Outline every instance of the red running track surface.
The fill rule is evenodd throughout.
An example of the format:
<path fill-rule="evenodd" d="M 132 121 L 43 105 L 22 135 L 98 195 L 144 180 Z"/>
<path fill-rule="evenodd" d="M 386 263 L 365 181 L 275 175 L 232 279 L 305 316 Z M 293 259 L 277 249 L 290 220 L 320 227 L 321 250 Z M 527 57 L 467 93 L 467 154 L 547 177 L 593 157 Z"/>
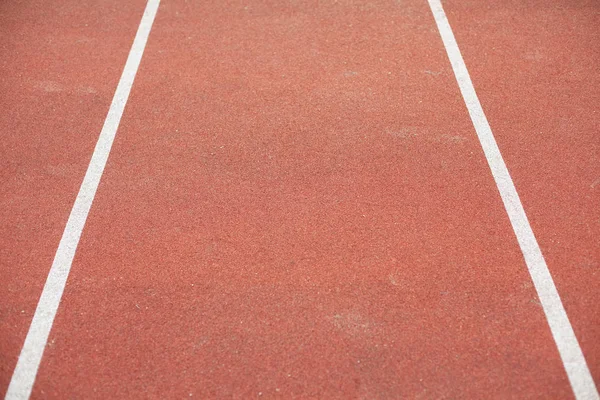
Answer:
<path fill-rule="evenodd" d="M 71 208 L 86 169 L 105 117 L 144 7 L 143 1 L 120 2 L 104 0 L 93 5 L 78 1 L 63 0 L 58 2 L 0 2 L 0 151 L 0 362 L 0 395 L 5 392 Z"/>
<path fill-rule="evenodd" d="M 447 1 L 446 8 L 486 112 L 527 212 L 595 381 L 600 382 L 600 238 L 600 139 L 600 90 L 600 46 L 591 44 L 600 43 L 600 4 L 593 1 L 508 1 L 499 6 L 491 1 Z"/>
<path fill-rule="evenodd" d="M 546 320 L 460 93 L 427 2 L 418 0 L 353 2 L 162 1 L 103 179 L 91 210 L 37 378 L 31 398 L 568 398 L 573 396 Z M 597 128 L 597 49 L 589 49 L 598 27 L 583 7 L 561 10 L 552 2 L 523 9 L 517 4 L 447 1 L 448 14 L 481 99 L 594 376 L 598 382 L 597 234 L 598 177 Z M 2 18 L 13 18 L 4 30 L 24 30 L 27 40 L 0 39 L 14 57 L 1 66 L 8 72 L 2 97 L 4 146 L 3 188 L 2 279 L 10 284 L 2 293 L 1 391 L 5 391 L 65 222 L 94 145 L 144 5 L 104 2 L 86 8 L 64 1 L 44 9 L 11 8 Z M 44 20 L 53 35 L 70 38 L 49 43 L 42 25 L 25 29 L 25 20 Z M 61 51 L 47 55 L 45 69 L 36 49 L 53 48 L 58 41 Z M 569 25 L 589 40 L 568 41 Z M 98 92 L 77 94 L 80 86 Z M 79 50 L 78 34 L 88 39 Z"/>

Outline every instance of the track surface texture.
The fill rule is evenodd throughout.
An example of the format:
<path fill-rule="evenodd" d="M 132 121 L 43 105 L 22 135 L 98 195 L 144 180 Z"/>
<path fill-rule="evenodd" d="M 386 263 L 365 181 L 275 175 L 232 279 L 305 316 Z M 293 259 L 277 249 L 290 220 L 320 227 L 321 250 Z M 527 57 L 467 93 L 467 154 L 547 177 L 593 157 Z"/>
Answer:
<path fill-rule="evenodd" d="M 427 0 L 228 0 L 216 1 L 162 0 L 77 249 L 39 367 L 31 369 L 31 393 L 7 398 L 58 399 L 307 398 L 342 399 L 597 399 L 596 388 L 576 396 L 495 182 Z M 443 6 L 479 98 L 596 386 L 600 383 L 600 70 L 600 4 L 596 1 L 445 0 Z M 0 396 L 6 395 L 59 244 L 146 7 L 145 0 L 33 1 L 0 3 L 0 270 Z"/>

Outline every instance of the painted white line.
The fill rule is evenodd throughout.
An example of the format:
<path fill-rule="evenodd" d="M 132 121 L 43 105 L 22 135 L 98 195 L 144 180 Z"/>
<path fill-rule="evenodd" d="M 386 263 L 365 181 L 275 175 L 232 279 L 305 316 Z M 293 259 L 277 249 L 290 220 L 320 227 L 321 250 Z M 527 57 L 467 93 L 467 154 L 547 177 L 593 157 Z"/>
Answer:
<path fill-rule="evenodd" d="M 428 0 L 461 92 L 503 202 L 522 252 L 531 277 L 540 300 L 575 396 L 578 400 L 599 399 L 598 392 L 565 310 L 531 227 L 513 182 L 501 154 L 476 93 L 474 87 L 440 0 Z"/>
<path fill-rule="evenodd" d="M 102 129 L 90 162 L 66 225 L 22 349 L 5 397 L 6 400 L 29 399 L 37 373 L 52 325 L 62 296 L 79 240 L 109 155 L 111 147 L 133 84 L 159 4 L 160 0 L 148 0 L 145 10 Z"/>

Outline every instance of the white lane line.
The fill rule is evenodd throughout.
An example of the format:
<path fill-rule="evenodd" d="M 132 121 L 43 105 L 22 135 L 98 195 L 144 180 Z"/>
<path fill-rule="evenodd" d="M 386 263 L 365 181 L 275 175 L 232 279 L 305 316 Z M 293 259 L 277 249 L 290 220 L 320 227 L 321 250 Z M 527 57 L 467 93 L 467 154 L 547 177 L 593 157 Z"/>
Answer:
<path fill-rule="evenodd" d="M 481 105 L 440 0 L 428 0 L 461 92 L 503 202 L 524 257 L 526 264 L 540 300 L 575 396 L 579 400 L 599 399 L 599 395 L 565 310 L 531 227 L 513 182 L 501 154 Z"/>
<path fill-rule="evenodd" d="M 6 400 L 29 399 L 47 341 L 62 296 L 79 240 L 109 155 L 113 141 L 132 87 L 159 4 L 160 0 L 148 0 L 147 4 L 102 129 L 87 170 L 66 225 L 22 349 L 5 397 Z"/>

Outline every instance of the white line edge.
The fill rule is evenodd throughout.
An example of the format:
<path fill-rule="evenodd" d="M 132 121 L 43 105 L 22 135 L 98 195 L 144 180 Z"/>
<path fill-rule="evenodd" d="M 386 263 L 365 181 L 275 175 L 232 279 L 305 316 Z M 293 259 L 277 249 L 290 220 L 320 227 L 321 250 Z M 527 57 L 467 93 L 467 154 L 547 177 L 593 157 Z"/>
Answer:
<path fill-rule="evenodd" d="M 459 48 L 440 0 L 428 0 L 433 15 L 465 103 L 508 215 L 545 314 L 576 399 L 581 400 L 598 400 L 600 397 L 584 357 L 538 243 L 535 237 L 513 182 L 496 142 L 473 85 Z"/>
<path fill-rule="evenodd" d="M 157 12 L 160 0 L 148 0 L 138 29 L 117 87 L 87 170 L 67 222 L 25 340 L 5 396 L 5 400 L 24 400 L 30 397 L 38 370 L 53 322 L 59 306 L 80 238 L 100 181 L 126 104 Z"/>

